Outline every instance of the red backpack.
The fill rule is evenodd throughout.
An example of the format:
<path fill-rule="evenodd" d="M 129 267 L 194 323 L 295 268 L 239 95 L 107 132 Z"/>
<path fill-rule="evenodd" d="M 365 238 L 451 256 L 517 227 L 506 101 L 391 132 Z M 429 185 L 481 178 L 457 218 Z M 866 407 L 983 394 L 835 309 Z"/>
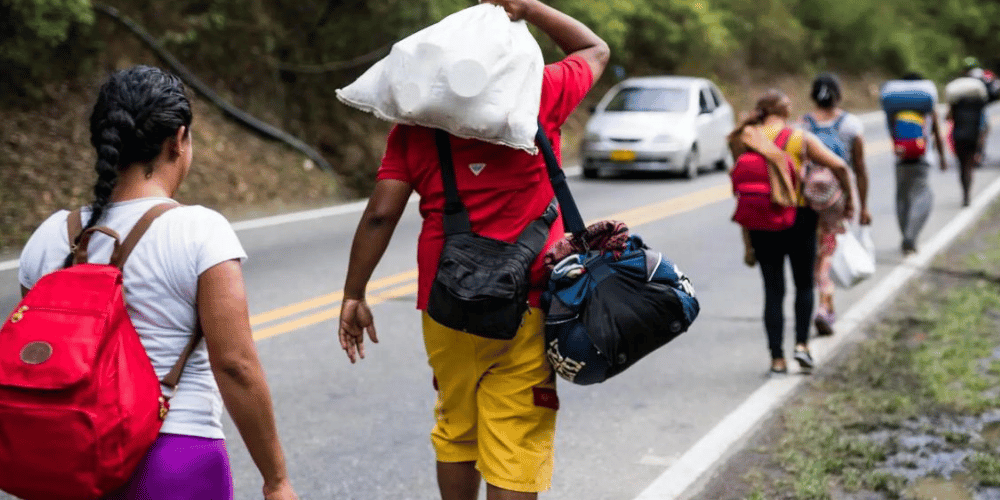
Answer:
<path fill-rule="evenodd" d="M 736 198 L 736 207 L 732 220 L 750 230 L 778 231 L 790 228 L 795 223 L 796 207 L 779 205 L 773 202 L 771 196 L 771 185 L 769 177 L 767 159 L 757 151 L 749 149 L 738 157 L 730 174 L 734 194 Z M 792 133 L 792 129 L 784 128 L 775 139 L 775 144 L 784 151 Z M 787 166 L 793 179 L 797 178 L 791 160 L 787 159 Z"/>
<path fill-rule="evenodd" d="M 177 204 L 162 204 L 151 209 L 143 216 L 123 242 L 115 231 L 105 227 L 93 227 L 81 233 L 79 210 L 69 214 L 70 235 L 80 234 L 78 244 L 72 249 L 74 265 L 43 276 L 18 305 L 0 329 L 0 489 L 25 500 L 93 500 L 114 492 L 126 483 L 155 440 L 169 408 L 168 399 L 161 391 L 161 384 L 174 390 L 184 365 L 201 336 L 199 328 L 175 366 L 163 381 L 158 380 L 125 307 L 122 267 L 137 242 L 155 218 Z M 89 240 L 96 231 L 116 239 L 110 264 L 86 264 Z"/>

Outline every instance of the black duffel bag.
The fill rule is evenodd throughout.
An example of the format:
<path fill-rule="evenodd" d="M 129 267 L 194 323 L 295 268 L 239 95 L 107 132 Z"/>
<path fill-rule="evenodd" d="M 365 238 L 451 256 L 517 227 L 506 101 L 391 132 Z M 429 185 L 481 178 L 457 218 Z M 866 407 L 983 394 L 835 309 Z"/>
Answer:
<path fill-rule="evenodd" d="M 532 264 L 541 252 L 548 238 L 551 224 L 558 216 L 557 200 L 553 199 L 543 214 L 524 229 L 514 244 L 475 234 L 471 229 L 468 213 L 458 194 L 454 171 L 449 134 L 438 129 L 436 139 L 446 200 L 443 217 L 445 241 L 428 301 L 427 312 L 431 319 L 446 327 L 488 338 L 508 340 L 514 338 L 528 307 L 528 295 L 530 287 L 529 273 Z"/>
<path fill-rule="evenodd" d="M 585 227 L 551 147 L 540 143 L 567 229 L 572 234 L 552 247 L 546 255 L 546 263 L 553 265 L 548 288 L 542 295 L 542 308 L 545 313 L 546 354 L 555 371 L 563 378 L 579 385 L 600 383 L 624 371 L 646 356 L 688 330 L 701 309 L 691 282 L 677 266 L 663 255 L 647 246 L 638 235 L 630 235 L 624 223 L 604 221 Z"/>
<path fill-rule="evenodd" d="M 603 251 L 599 249 L 572 254 L 561 260 L 553 269 L 548 290 L 542 294 L 542 307 L 546 314 L 546 354 L 555 371 L 565 379 L 580 385 L 600 383 L 622 372 L 647 355 L 666 344 L 688 329 L 699 313 L 700 307 L 690 280 L 668 259 L 658 252 L 647 247 L 638 235 L 629 235 L 622 251 Z"/>

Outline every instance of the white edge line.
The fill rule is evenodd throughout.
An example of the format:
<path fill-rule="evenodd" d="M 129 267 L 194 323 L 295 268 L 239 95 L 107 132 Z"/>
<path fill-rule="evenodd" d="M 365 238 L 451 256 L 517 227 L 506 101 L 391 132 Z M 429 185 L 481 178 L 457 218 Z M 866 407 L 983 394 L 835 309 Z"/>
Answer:
<path fill-rule="evenodd" d="M 688 492 L 695 484 L 710 478 L 707 473 L 713 472 L 733 446 L 748 436 L 751 431 L 798 387 L 806 378 L 793 375 L 783 379 L 776 379 L 766 382 L 735 410 L 724 418 L 647 487 L 635 500 L 671 500 L 680 498 L 687 492 L 689 497 L 697 491 Z M 997 179 L 973 201 L 970 207 L 962 210 L 919 251 L 896 266 L 878 285 L 863 296 L 837 322 L 837 334 L 831 337 L 815 339 L 811 344 L 813 352 L 820 359 L 832 357 L 847 340 L 861 334 L 860 326 L 882 308 L 884 303 L 895 296 L 910 279 L 926 268 L 935 256 L 978 219 L 990 204 L 1000 193 L 1000 179 Z"/>

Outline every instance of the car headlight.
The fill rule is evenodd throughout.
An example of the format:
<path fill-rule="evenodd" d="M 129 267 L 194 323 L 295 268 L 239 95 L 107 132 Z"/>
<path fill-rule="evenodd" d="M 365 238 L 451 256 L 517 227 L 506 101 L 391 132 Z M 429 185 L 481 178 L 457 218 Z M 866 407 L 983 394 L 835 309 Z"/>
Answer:
<path fill-rule="evenodd" d="M 667 134 L 663 134 L 656 136 L 652 141 L 671 149 L 681 149 L 683 146 L 681 140 L 673 136 Z"/>
<path fill-rule="evenodd" d="M 593 132 L 589 132 L 585 134 L 584 140 L 587 142 L 600 142 L 601 138 L 600 134 Z"/>

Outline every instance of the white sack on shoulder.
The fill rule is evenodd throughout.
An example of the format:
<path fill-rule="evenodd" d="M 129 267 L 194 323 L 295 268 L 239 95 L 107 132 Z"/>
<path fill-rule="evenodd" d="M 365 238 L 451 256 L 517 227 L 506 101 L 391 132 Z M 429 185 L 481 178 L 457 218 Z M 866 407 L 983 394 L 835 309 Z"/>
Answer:
<path fill-rule="evenodd" d="M 986 84 L 980 79 L 968 77 L 961 77 L 952 81 L 946 85 L 945 90 L 946 99 L 949 104 L 954 104 L 962 99 L 974 99 L 986 102 L 989 96 Z"/>
<path fill-rule="evenodd" d="M 386 57 L 375 64 L 353 83 L 335 92 L 342 102 L 392 122 L 443 129 L 458 137 L 481 140 L 537 153 L 534 138 L 536 134 L 544 63 L 540 48 L 523 21 L 511 22 L 504 8 L 491 4 L 482 4 L 460 11 L 396 43 Z"/>

